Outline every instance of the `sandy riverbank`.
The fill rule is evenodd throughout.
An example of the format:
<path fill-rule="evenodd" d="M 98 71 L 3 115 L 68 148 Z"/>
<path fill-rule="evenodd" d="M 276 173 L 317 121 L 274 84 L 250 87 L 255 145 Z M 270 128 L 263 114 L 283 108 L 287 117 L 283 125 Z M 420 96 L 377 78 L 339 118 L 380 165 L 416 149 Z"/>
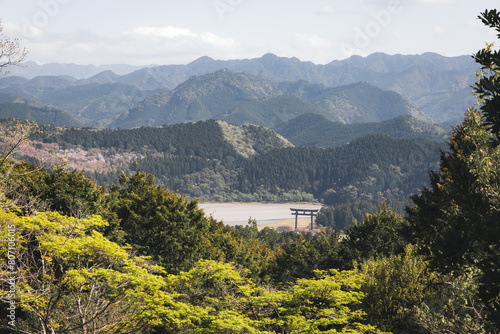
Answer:
<path fill-rule="evenodd" d="M 212 215 L 216 220 L 221 220 L 228 225 L 246 225 L 250 217 L 257 220 L 259 227 L 262 225 L 275 226 L 279 222 L 280 226 L 284 224 L 289 224 L 289 219 L 294 225 L 294 216 L 292 216 L 290 208 L 303 209 L 320 209 L 323 205 L 319 203 L 202 203 L 198 206 L 202 208 L 207 215 Z M 310 218 L 307 217 L 303 218 L 299 218 L 300 223 L 305 220 L 310 222 Z"/>

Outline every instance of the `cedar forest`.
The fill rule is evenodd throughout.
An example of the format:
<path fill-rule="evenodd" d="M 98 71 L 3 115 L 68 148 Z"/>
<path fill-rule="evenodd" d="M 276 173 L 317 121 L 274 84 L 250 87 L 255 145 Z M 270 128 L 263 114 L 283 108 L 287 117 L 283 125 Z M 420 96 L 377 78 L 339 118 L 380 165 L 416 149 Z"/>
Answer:
<path fill-rule="evenodd" d="M 317 220 L 324 227 L 317 233 L 278 232 L 270 228 L 259 229 L 251 218 L 246 226 L 229 227 L 207 215 L 198 207 L 198 201 L 155 183 L 154 175 L 143 172 L 151 161 L 139 161 L 135 173 L 123 174 L 111 184 L 100 186 L 83 172 L 56 167 L 47 171 L 27 161 L 15 161 L 10 158 L 30 136 L 37 136 L 29 125 L 19 123 L 14 140 L 3 143 L 0 165 L 0 245 L 1 261 L 0 333 L 367 333 L 498 333 L 500 328 L 500 119 L 500 53 L 490 45 L 473 56 L 482 69 L 473 88 L 479 104 L 468 110 L 461 125 L 454 128 L 436 170 L 430 172 L 430 186 L 412 197 L 404 215 L 385 205 L 348 226 L 327 225 L 328 217 L 338 211 L 327 208 Z M 283 191 L 311 185 L 311 179 L 294 179 L 294 170 L 286 171 L 287 152 L 285 148 L 280 155 L 266 153 L 239 168 L 244 171 L 234 183 L 238 191 L 255 193 L 253 179 L 264 180 L 264 187 L 281 187 Z M 341 149 L 324 150 L 297 151 L 314 164 L 304 174 L 321 174 L 320 181 L 342 180 L 347 164 L 333 171 L 327 167 L 328 161 L 344 153 Z M 500 11 L 488 10 L 480 14 L 481 22 L 497 31 L 500 40 Z M 16 41 L 4 38 L 1 45 L 18 51 L 6 65 L 14 64 L 25 56 Z M 334 205 L 337 199 L 318 183 L 312 194 Z M 237 159 L 226 159 L 226 165 L 212 165 L 210 161 L 199 159 L 202 168 L 223 168 L 238 163 Z M 356 166 L 364 160 L 363 145 L 358 146 Z M 79 140 L 77 129 L 63 135 Z M 214 146 L 223 161 L 226 148 Z M 178 171 L 172 170 L 166 173 L 174 180 Z M 179 170 L 192 167 L 180 161 Z M 111 131 L 102 135 L 119 140 Z M 375 137 L 370 140 L 391 141 L 384 137 Z M 215 122 L 205 122 L 202 126 L 213 126 Z M 142 127 L 139 131 L 158 131 Z"/>

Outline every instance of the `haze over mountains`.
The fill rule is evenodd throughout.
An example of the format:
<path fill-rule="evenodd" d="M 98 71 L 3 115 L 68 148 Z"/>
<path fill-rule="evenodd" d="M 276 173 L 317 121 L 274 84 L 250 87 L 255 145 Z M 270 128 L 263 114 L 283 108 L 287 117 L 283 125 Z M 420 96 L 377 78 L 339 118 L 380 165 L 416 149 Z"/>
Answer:
<path fill-rule="evenodd" d="M 286 123 L 308 114 L 316 114 L 339 124 L 348 124 L 386 121 L 400 116 L 411 115 L 416 120 L 444 125 L 457 124 L 467 107 L 474 103 L 470 85 L 474 82 L 477 66 L 470 56 L 446 57 L 431 53 L 419 55 L 390 55 L 378 53 L 364 58 L 357 56 L 323 65 L 267 54 L 259 58 L 221 61 L 203 57 L 186 65 L 165 65 L 140 68 L 125 65 L 87 66 L 68 64 L 37 65 L 29 62 L 25 67 L 13 69 L 9 78 L 0 78 L 0 92 L 7 93 L 0 100 L 0 117 L 10 117 L 14 115 L 45 124 L 107 128 L 129 128 L 147 125 L 155 126 L 210 119 L 218 119 L 235 124 L 255 124 L 275 129 L 286 129 Z"/>

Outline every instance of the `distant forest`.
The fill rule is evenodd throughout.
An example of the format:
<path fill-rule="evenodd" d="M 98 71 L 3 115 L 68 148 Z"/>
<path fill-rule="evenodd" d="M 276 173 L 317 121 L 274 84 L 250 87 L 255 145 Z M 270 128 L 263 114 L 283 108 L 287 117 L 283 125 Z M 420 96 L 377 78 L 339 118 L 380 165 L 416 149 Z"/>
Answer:
<path fill-rule="evenodd" d="M 398 139 L 382 135 L 368 135 L 343 146 L 326 149 L 315 147 L 268 148 L 247 158 L 237 153 L 234 146 L 224 139 L 221 128 L 215 120 L 158 127 L 146 127 L 124 130 L 69 129 L 53 138 L 45 138 L 45 142 L 56 141 L 64 147 L 77 146 L 87 149 L 120 150 L 143 152 L 145 156 L 136 161 L 138 168 L 149 173 L 154 173 L 158 182 L 171 189 L 205 200 L 228 201 L 244 199 L 258 201 L 319 200 L 327 204 L 343 203 L 347 201 L 399 198 L 416 192 L 424 186 L 428 177 L 428 170 L 436 166 L 439 158 L 439 150 L 447 149 L 443 143 L 427 139 Z M 105 184 L 118 181 L 116 173 L 94 173 L 93 177 L 101 184 Z"/>

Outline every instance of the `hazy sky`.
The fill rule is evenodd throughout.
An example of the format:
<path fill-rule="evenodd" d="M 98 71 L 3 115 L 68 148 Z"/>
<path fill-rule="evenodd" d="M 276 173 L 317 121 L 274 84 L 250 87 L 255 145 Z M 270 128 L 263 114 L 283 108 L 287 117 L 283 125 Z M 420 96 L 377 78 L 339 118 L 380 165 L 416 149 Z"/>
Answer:
<path fill-rule="evenodd" d="M 29 53 L 29 60 L 41 63 L 60 62 L 84 64 L 112 64 L 123 63 L 137 65 L 160 64 L 185 64 L 205 55 L 218 59 L 238 59 L 259 57 L 268 52 L 321 64 L 337 59 L 343 59 L 355 54 L 365 56 L 374 52 L 384 52 L 390 54 L 417 54 L 433 52 L 448 56 L 471 54 L 484 46 L 484 42 L 495 42 L 496 38 L 493 30 L 484 26 L 476 17 L 480 12 L 500 4 L 498 0 L 266 0 L 28 0 L 0 0 L 0 15 L 5 35 L 21 38 Z"/>

